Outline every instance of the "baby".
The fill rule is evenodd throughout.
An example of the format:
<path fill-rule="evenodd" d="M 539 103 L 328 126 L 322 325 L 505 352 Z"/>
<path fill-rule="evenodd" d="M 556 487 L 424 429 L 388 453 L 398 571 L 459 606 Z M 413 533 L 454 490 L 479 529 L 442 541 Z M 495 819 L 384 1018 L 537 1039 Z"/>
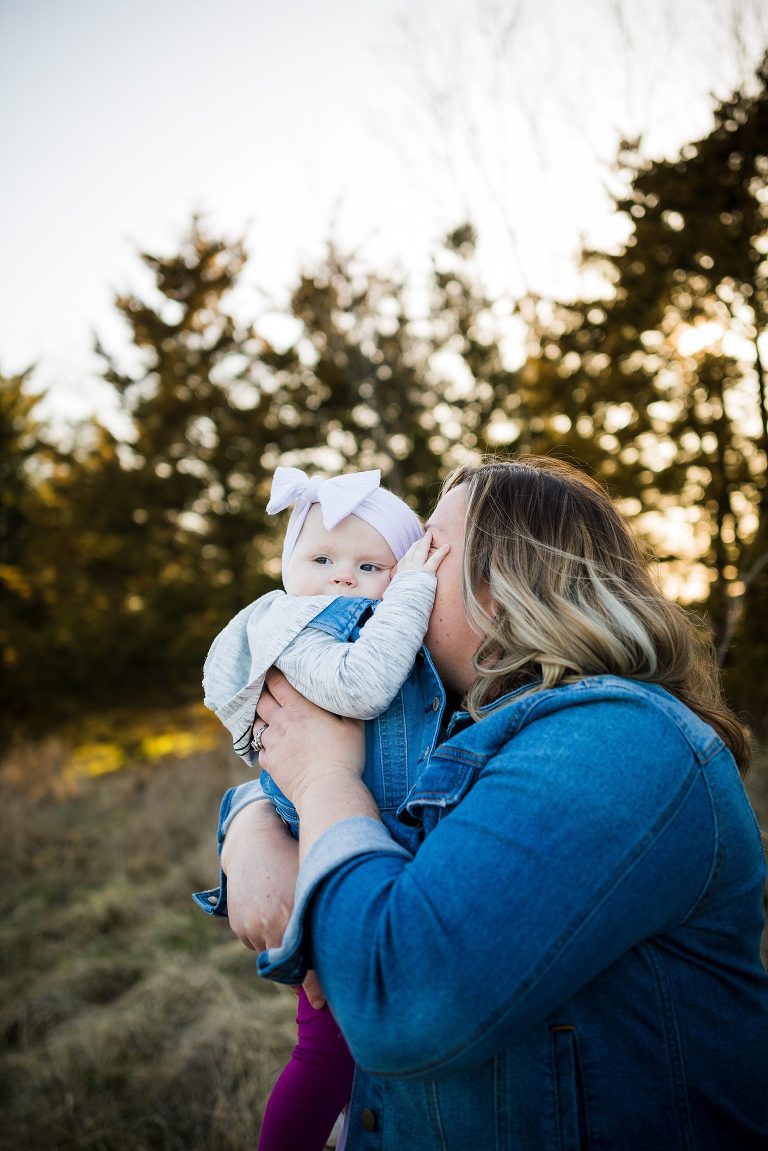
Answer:
<path fill-rule="evenodd" d="M 365 780 L 394 839 L 414 850 L 418 832 L 397 820 L 397 812 L 437 734 L 445 696 L 422 642 L 434 600 L 437 570 L 448 548 L 433 550 L 414 513 L 397 497 L 381 487 L 378 470 L 324 479 L 310 478 L 296 468 L 277 468 L 267 511 L 273 515 L 294 504 L 285 535 L 282 559 L 284 592 L 270 592 L 240 612 L 214 641 L 204 667 L 205 701 L 230 731 L 235 749 L 250 766 L 257 762 L 260 732 L 253 733 L 256 705 L 269 667 L 277 666 L 304 696 L 333 713 L 367 720 Z M 273 1091 L 266 1109 L 259 1142 L 260 1151 L 322 1148 L 336 1117 L 349 1100 L 354 1063 L 328 1008 L 313 1009 L 302 990 L 299 995 L 297 1046 Z M 299 833 L 297 813 L 264 771 L 257 792 L 252 785 L 237 789 L 239 807 L 230 809 L 227 824 L 248 800 L 266 795 L 295 835 Z M 222 890 L 196 895 L 199 905 L 212 914 L 227 914 Z"/>

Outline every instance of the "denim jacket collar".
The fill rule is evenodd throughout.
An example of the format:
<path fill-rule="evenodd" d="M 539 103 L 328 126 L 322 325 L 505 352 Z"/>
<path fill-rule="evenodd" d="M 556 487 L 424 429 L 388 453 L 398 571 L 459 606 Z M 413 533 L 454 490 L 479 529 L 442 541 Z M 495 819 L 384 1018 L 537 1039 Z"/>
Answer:
<path fill-rule="evenodd" d="M 535 679 L 483 705 L 480 710 L 481 717 L 484 717 L 508 704 L 525 692 L 535 688 L 540 681 Z M 475 721 L 467 710 L 456 710 L 452 716 L 446 728 L 445 736 L 446 740 L 463 731 Z"/>

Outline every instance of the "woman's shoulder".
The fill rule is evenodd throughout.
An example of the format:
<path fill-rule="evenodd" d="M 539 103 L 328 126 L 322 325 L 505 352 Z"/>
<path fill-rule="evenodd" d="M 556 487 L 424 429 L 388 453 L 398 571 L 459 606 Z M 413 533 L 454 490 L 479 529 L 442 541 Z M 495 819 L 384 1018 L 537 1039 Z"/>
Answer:
<path fill-rule="evenodd" d="M 610 754 L 641 747 L 647 754 L 678 755 L 686 747 L 693 760 L 703 761 L 723 749 L 723 743 L 715 730 L 669 691 L 660 685 L 616 676 L 602 675 L 586 677 L 550 688 L 521 689 L 502 698 L 489 708 L 479 721 L 466 728 L 462 736 L 469 744 L 494 754 L 525 732 L 531 741 L 552 740 L 561 751 L 570 748 L 572 753 L 583 744 L 605 749 Z"/>
<path fill-rule="evenodd" d="M 411 808 L 433 804 L 454 807 L 467 792 L 482 781 L 484 802 L 504 810 L 509 802 L 528 804 L 535 795 L 549 808 L 554 804 L 562 814 L 583 812 L 585 801 L 595 817 L 603 820 L 611 828 L 617 811 L 648 826 L 670 808 L 695 792 L 696 814 L 703 829 L 711 825 L 711 805 L 705 767 L 713 757 L 722 768 L 722 776 L 736 783 L 739 775 L 718 735 L 670 693 L 656 686 L 612 676 L 588 677 L 558 687 L 520 690 L 497 701 L 478 721 L 458 727 L 436 751 L 409 802 Z"/>

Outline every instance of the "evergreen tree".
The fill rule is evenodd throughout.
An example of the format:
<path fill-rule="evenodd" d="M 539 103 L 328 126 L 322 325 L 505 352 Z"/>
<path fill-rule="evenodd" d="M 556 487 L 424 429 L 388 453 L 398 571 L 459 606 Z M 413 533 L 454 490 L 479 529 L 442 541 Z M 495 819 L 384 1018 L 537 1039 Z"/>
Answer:
<path fill-rule="evenodd" d="M 34 667 L 30 646 L 45 617 L 45 605 L 40 585 L 35 578 L 34 549 L 41 519 L 41 500 L 40 489 L 53 448 L 45 439 L 35 411 L 40 399 L 28 391 L 30 369 L 14 376 L 0 375 L 0 699 L 9 712 L 27 709 L 33 693 Z"/>
<path fill-rule="evenodd" d="M 189 676 L 190 685 L 198 682 L 201 659 L 215 631 L 236 610 L 270 585 L 258 544 L 265 533 L 266 475 L 263 458 L 273 438 L 265 423 L 270 383 L 258 360 L 267 347 L 252 325 L 239 324 L 225 304 L 237 283 L 246 259 L 243 246 L 210 237 L 196 218 L 177 253 L 167 257 L 143 253 L 141 258 L 154 277 L 154 294 L 147 300 L 128 294 L 117 298 L 116 307 L 127 323 L 138 367 L 126 372 L 99 343 L 96 347 L 106 362 L 105 378 L 117 391 L 134 430 L 130 444 L 103 443 L 120 498 L 110 497 L 111 515 L 126 540 L 124 601 L 130 613 L 135 646 L 143 650 L 148 667 L 136 672 L 160 681 L 169 674 Z"/>
<path fill-rule="evenodd" d="M 16 565 L 28 534 L 28 502 L 33 486 L 33 463 L 42 446 L 40 425 L 34 415 L 40 397 L 29 393 L 27 386 L 31 369 L 13 376 L 0 375 L 0 560 L 7 581 L 11 581 L 10 573 L 5 570 Z"/>
<path fill-rule="evenodd" d="M 297 336 L 285 352 L 263 351 L 261 362 L 273 372 L 273 407 L 266 419 L 281 453 L 293 464 L 337 471 L 381 467 L 384 483 L 408 499 L 423 513 L 428 506 L 441 470 L 442 445 L 435 410 L 440 397 L 427 369 L 431 344 L 406 311 L 403 282 L 367 271 L 353 258 L 330 246 L 322 263 L 302 274 L 291 298 L 291 316 L 299 325 Z"/>
<path fill-rule="evenodd" d="M 540 301 L 528 303 L 535 318 L 533 354 L 525 369 L 548 406 L 557 391 L 563 430 L 558 442 L 601 472 L 617 493 L 633 501 L 647 522 L 681 506 L 690 537 L 684 551 L 667 535 L 667 559 L 699 560 L 709 573 L 709 594 L 704 593 L 723 657 L 730 642 L 740 644 L 733 688 L 757 716 L 759 694 L 745 690 L 756 660 L 768 656 L 768 572 L 763 558 L 768 550 L 768 368 L 760 342 L 768 331 L 768 67 L 762 67 L 752 92 L 737 94 L 717 108 L 713 131 L 705 138 L 685 147 L 676 161 L 642 162 L 637 145 L 626 145 L 619 162 L 625 188 L 616 201 L 630 228 L 628 239 L 617 253 L 586 253 L 586 262 L 601 270 L 611 289 L 608 298 L 546 308 Z"/>
<path fill-rule="evenodd" d="M 438 359 L 443 364 L 440 394 L 443 422 L 442 449 L 447 463 L 458 463 L 468 455 L 496 450 L 514 442 L 519 447 L 522 428 L 520 380 L 504 364 L 502 346 L 510 310 L 498 307 L 505 302 L 491 300 L 483 287 L 475 265 L 477 235 L 472 225 L 466 222 L 450 232 L 433 258 L 433 280 L 430 316 L 433 364 Z"/>
<path fill-rule="evenodd" d="M 471 454 L 514 450 L 516 455 L 553 453 L 566 454 L 587 471 L 604 472 L 610 465 L 607 452 L 592 434 L 593 426 L 583 421 L 586 393 L 582 386 L 574 386 L 564 366 L 564 347 L 571 338 L 586 346 L 593 337 L 587 313 L 589 306 L 562 304 L 532 296 L 516 300 L 491 298 L 483 288 L 474 262 L 476 235 L 471 225 L 465 223 L 448 235 L 435 260 L 431 320 L 434 350 L 463 365 L 458 381 L 446 380 L 440 392 L 449 420 L 459 429 L 456 440 L 444 444 L 450 461 Z M 517 348 L 524 339 L 527 355 L 520 367 L 508 367 L 504 351 L 505 342 Z"/>

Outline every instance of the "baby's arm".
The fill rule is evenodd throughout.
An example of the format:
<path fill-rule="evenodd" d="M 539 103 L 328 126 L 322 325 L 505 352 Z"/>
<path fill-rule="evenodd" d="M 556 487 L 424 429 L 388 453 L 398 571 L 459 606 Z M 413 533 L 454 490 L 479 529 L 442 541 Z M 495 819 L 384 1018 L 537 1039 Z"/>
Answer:
<path fill-rule="evenodd" d="M 444 547 L 429 555 L 430 538 L 428 534 L 410 549 L 398 566 L 398 572 L 384 593 L 382 602 L 361 630 L 359 639 L 355 643 L 340 642 L 321 630 L 308 627 L 287 647 L 276 662 L 293 686 L 314 703 L 336 714 L 368 720 L 380 715 L 391 703 L 410 672 L 427 628 L 436 590 L 436 571 L 448 549 Z"/>

